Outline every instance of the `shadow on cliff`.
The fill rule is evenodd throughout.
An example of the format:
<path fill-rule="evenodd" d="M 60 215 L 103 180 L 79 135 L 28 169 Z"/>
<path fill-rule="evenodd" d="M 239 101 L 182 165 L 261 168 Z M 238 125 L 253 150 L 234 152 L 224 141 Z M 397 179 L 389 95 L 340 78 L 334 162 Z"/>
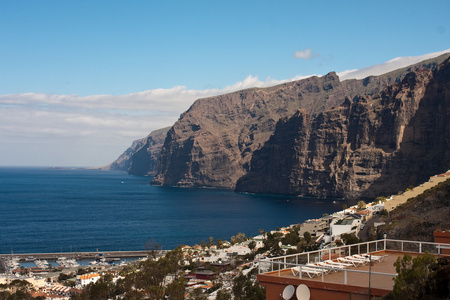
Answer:
<path fill-rule="evenodd" d="M 448 58 L 439 68 L 433 71 L 433 77 L 427 85 L 425 92 L 414 115 L 404 129 L 401 141 L 397 150 L 393 152 L 391 157 L 383 168 L 379 177 L 361 194 L 360 198 L 373 199 L 378 196 L 386 196 L 402 192 L 409 186 L 416 186 L 429 180 L 430 177 L 447 171 L 450 167 L 450 61 Z"/>

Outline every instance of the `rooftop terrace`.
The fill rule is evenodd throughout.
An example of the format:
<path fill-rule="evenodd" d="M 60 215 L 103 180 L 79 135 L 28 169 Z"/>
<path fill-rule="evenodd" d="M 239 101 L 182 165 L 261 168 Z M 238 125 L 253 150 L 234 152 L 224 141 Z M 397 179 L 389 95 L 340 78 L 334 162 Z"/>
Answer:
<path fill-rule="evenodd" d="M 266 285 L 267 299 L 280 299 L 279 295 L 287 285 L 306 285 L 311 292 L 311 299 L 322 299 L 332 297 L 336 299 L 349 299 L 349 293 L 353 299 L 364 296 L 366 300 L 369 293 L 373 296 L 383 296 L 393 289 L 394 279 L 397 275 L 393 263 L 406 253 L 416 256 L 426 252 L 442 257 L 443 250 L 449 248 L 448 244 L 383 239 L 376 241 L 297 254 L 266 259 L 260 261 L 258 279 L 261 285 Z M 360 255 L 359 259 L 350 257 L 354 255 Z M 355 260 L 354 264 L 345 258 Z M 328 261 L 328 265 L 322 263 Z"/>

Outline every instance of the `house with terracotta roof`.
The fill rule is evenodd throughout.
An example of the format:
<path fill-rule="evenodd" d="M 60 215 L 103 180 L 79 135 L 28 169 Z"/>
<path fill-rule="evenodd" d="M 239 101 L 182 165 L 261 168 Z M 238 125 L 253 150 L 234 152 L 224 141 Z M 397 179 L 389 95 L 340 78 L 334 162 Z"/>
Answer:
<path fill-rule="evenodd" d="M 77 285 L 85 286 L 86 285 L 97 282 L 100 278 L 100 275 L 97 273 L 88 273 L 90 274 L 77 275 L 76 282 Z"/>
<path fill-rule="evenodd" d="M 373 215 L 373 211 L 368 209 L 364 209 L 366 210 L 363 210 L 356 213 L 361 216 L 361 220 L 364 222 L 366 222 L 371 219 Z"/>

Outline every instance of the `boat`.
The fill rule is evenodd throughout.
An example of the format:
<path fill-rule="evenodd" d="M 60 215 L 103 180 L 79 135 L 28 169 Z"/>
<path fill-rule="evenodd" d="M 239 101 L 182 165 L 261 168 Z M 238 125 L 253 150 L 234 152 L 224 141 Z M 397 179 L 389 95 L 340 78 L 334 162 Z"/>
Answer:
<path fill-rule="evenodd" d="M 35 260 L 34 262 L 37 267 L 43 269 L 47 269 L 49 264 L 47 261 L 48 260 Z"/>
<path fill-rule="evenodd" d="M 65 257 L 59 257 L 57 261 L 56 261 L 59 265 L 63 267 L 68 268 L 78 267 L 79 265 L 75 259 L 69 259 Z"/>

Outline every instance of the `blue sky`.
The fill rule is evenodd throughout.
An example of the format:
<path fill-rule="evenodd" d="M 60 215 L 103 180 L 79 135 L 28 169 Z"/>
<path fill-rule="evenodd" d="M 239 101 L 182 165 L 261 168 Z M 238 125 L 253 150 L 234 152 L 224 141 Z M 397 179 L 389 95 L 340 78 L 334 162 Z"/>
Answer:
<path fill-rule="evenodd" d="M 417 56 L 450 49 L 450 1 L 162 1 L 37 1 L 5 0 L 0 2 L 0 118 L 0 165 L 103 165 L 113 160 L 135 139 L 143 137 L 153 130 L 173 124 L 181 113 L 197 98 L 252 86 L 264 86 L 315 74 L 323 75 L 331 71 L 341 72 L 381 64 L 394 58 Z"/>

